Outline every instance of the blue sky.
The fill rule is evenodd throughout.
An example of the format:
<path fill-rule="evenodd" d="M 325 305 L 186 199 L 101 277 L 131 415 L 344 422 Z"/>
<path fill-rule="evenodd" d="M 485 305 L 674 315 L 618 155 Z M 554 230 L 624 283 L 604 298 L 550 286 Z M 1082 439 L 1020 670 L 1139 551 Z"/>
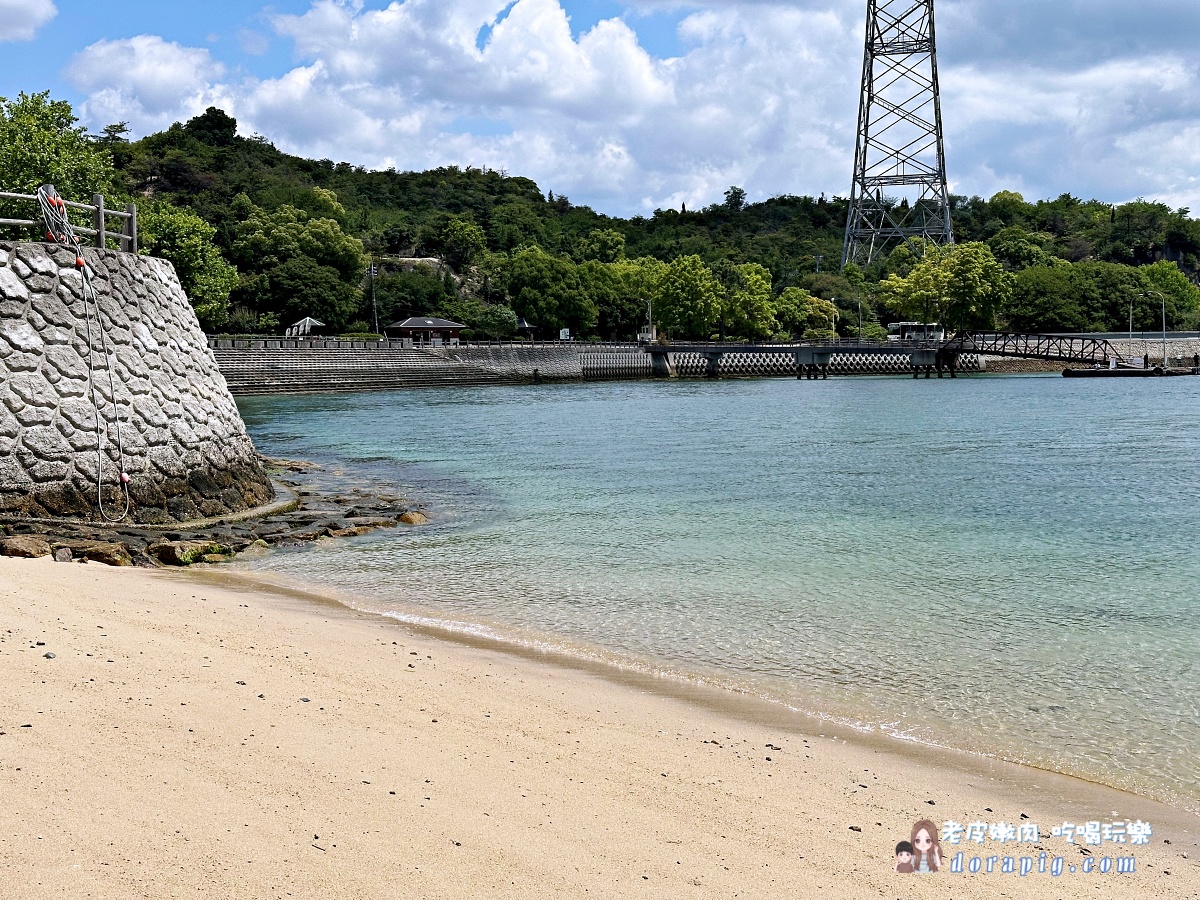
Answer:
<path fill-rule="evenodd" d="M 745 186 L 753 200 L 781 193 L 845 194 L 850 180 L 865 0 L 308 0 L 182 2 L 50 0 L 0 0 L 0 96 L 42 90 L 71 101 L 90 128 L 125 119 L 141 135 L 218 105 L 237 117 L 244 134 L 260 133 L 284 150 L 374 167 L 417 169 L 446 164 L 484 165 L 535 178 L 542 187 L 613 214 L 645 213 L 658 207 L 715 203 L 731 183 Z M 954 192 L 987 195 L 1008 188 L 1037 199 L 1065 192 L 1117 202 L 1141 196 L 1200 210 L 1200 69 L 1192 49 L 1200 38 L 1200 5 L 1157 0 L 938 0 L 939 45 L 949 174 Z"/>

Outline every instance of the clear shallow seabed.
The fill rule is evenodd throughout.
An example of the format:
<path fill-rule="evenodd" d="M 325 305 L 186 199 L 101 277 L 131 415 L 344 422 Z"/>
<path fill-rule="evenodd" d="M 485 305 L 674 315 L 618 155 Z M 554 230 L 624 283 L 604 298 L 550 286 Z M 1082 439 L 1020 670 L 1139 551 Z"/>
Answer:
<path fill-rule="evenodd" d="M 433 524 L 272 554 L 254 569 L 328 587 L 400 618 L 485 627 L 488 633 L 729 685 L 862 726 L 1059 770 L 1200 809 L 1200 388 L 1200 378 L 1069 381 L 1052 377 L 978 377 L 953 380 L 869 379 L 606 383 L 247 398 L 238 402 L 255 443 L 267 455 L 312 459 L 397 485 L 430 508 Z"/>

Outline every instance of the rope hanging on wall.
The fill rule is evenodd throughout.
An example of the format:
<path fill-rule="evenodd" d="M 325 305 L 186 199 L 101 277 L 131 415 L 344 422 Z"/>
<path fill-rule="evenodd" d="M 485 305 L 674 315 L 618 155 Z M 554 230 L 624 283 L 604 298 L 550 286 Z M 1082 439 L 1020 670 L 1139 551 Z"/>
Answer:
<path fill-rule="evenodd" d="M 129 489 L 130 477 L 125 470 L 125 458 L 120 419 L 120 408 L 116 398 L 113 359 L 106 336 L 91 271 L 83 257 L 82 246 L 68 218 L 66 202 L 61 198 L 53 185 L 44 185 L 38 189 L 37 194 L 48 241 L 66 246 L 74 251 L 76 265 L 82 280 L 88 354 L 89 392 L 92 400 L 95 426 L 97 469 L 96 478 L 98 507 L 102 518 L 109 522 L 120 522 L 128 516 L 131 503 Z M 123 495 L 123 508 L 120 515 L 112 516 L 106 508 L 103 497 L 104 442 L 114 437 L 118 455 L 120 491 Z M 109 400 L 114 409 L 111 421 L 102 416 L 100 400 L 96 387 L 95 368 L 95 349 L 92 324 L 94 314 L 101 352 L 108 374 Z"/>

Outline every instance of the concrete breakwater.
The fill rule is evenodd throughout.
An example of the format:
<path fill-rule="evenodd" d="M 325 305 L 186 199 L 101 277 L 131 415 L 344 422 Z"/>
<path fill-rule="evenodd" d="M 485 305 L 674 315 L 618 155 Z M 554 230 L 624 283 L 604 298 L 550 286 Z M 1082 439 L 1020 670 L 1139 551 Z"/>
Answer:
<path fill-rule="evenodd" d="M 107 510 L 123 509 L 119 475 L 128 473 L 132 519 L 138 523 L 159 524 L 239 512 L 269 501 L 275 495 L 172 265 L 162 260 L 92 247 L 83 252 L 96 290 L 96 303 L 88 302 L 74 252 L 60 246 L 32 243 L 0 243 L 0 516 L 98 519 L 98 483 Z M 117 425 L 124 453 L 118 451 Z M 97 431 L 103 448 L 97 456 Z"/>
<path fill-rule="evenodd" d="M 280 339 L 210 339 L 210 346 L 233 394 L 301 393 L 490 384 L 515 384 L 539 381 L 591 381 L 653 378 L 652 358 L 636 344 L 545 343 L 477 344 L 438 348 L 411 348 L 398 341 L 355 341 Z M 766 352 L 730 354 L 721 359 L 718 372 L 723 377 L 796 377 L 797 363 L 792 355 Z M 912 366 L 907 350 L 885 355 L 834 353 L 828 371 L 833 375 L 911 374 Z M 671 364 L 677 378 L 705 378 L 708 361 L 699 353 L 672 353 Z M 982 361 L 972 354 L 961 357 L 958 371 L 969 373 L 983 371 Z"/>

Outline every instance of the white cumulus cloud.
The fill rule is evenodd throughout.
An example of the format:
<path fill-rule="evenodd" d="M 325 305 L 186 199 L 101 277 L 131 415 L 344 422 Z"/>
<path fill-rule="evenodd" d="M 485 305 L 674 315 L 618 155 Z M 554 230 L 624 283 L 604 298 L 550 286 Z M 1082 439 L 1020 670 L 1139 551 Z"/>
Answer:
<path fill-rule="evenodd" d="M 224 95 L 214 86 L 225 70 L 205 49 L 184 47 L 153 35 L 140 35 L 127 39 L 103 40 L 86 47 L 71 60 L 65 72 L 66 77 L 74 86 L 88 95 L 82 111 L 84 118 L 97 125 L 126 120 L 140 133 L 166 127 L 181 117 L 197 114 L 212 102 L 219 102 Z"/>
<path fill-rule="evenodd" d="M 0 41 L 25 41 L 32 40 L 39 29 L 57 15 L 57 9 L 53 0 L 0 0 Z"/>
<path fill-rule="evenodd" d="M 219 105 L 240 120 L 243 133 L 263 133 L 284 150 L 374 167 L 488 166 L 535 178 L 541 186 L 608 212 L 629 214 L 686 203 L 689 207 L 715 202 L 732 183 L 745 186 L 752 199 L 783 193 L 845 193 L 849 188 L 863 44 L 864 0 L 626 0 L 622 13 L 579 29 L 570 19 L 571 0 L 312 0 L 304 13 L 267 18 L 277 35 L 292 42 L 296 61 L 270 78 L 229 77 L 207 49 L 183 47 L 150 35 L 93 44 L 71 61 L 67 77 L 87 95 L 83 116 L 95 127 L 125 119 L 140 133 Z M 1143 195 L 1200 207 L 1200 155 L 1192 149 L 1200 126 L 1200 70 L 1190 51 L 1200 33 L 1200 5 L 1180 9 L 1177 0 L 1145 0 L 1134 10 L 1123 0 L 939 0 L 939 57 L 949 174 L 954 192 L 984 194 L 1007 187 L 1037 198 L 1067 192 L 1117 201 Z M 643 12 L 677 21 L 673 57 L 652 55 L 637 34 Z"/>

